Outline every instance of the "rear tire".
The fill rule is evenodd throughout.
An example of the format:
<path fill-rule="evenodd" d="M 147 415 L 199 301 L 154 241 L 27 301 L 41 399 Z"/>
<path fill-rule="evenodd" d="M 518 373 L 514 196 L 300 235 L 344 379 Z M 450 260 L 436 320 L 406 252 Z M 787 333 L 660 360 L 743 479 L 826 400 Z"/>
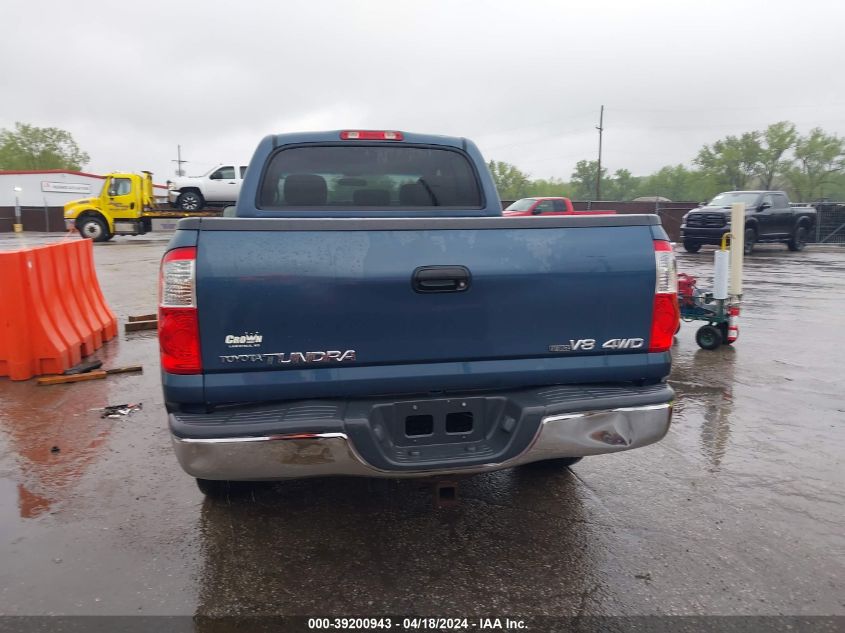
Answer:
<path fill-rule="evenodd" d="M 755 229 L 751 228 L 747 228 L 745 231 L 744 242 L 744 255 L 751 255 L 753 252 L 756 240 L 756 233 Z"/>
<path fill-rule="evenodd" d="M 196 482 L 199 489 L 205 496 L 216 499 L 219 498 L 224 498 L 228 496 L 232 490 L 232 482 L 225 480 L 212 480 L 197 478 Z"/>
<path fill-rule="evenodd" d="M 684 240 L 683 245 L 684 249 L 689 253 L 698 253 L 700 250 L 702 245 L 701 244 L 685 241 Z"/>
<path fill-rule="evenodd" d="M 76 227 L 82 238 L 88 238 L 95 242 L 105 242 L 111 239 L 112 235 L 109 232 L 107 223 L 102 218 L 91 215 L 82 218 L 76 222 Z"/>
<path fill-rule="evenodd" d="M 194 191 L 187 191 L 178 195 L 176 202 L 176 207 L 181 210 L 186 211 L 197 211 L 203 208 L 205 202 L 202 195 L 198 192 Z"/>
<path fill-rule="evenodd" d="M 720 347 L 723 341 L 723 337 L 719 328 L 711 325 L 703 325 L 696 333 L 696 343 L 703 349 L 710 350 L 714 350 Z"/>
<path fill-rule="evenodd" d="M 794 231 L 792 236 L 787 243 L 787 245 L 790 251 L 797 252 L 804 250 L 807 238 L 807 228 L 803 225 L 799 225 Z"/>

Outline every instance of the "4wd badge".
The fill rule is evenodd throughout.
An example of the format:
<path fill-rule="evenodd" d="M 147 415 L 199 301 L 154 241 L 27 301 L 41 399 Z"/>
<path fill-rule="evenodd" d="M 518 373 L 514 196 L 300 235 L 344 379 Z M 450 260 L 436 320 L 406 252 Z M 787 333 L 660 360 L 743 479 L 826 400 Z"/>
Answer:
<path fill-rule="evenodd" d="M 548 350 L 554 353 L 567 352 L 592 351 L 596 349 L 598 342 L 594 339 L 570 339 L 569 344 L 561 344 L 549 345 Z M 644 345 L 644 338 L 612 338 L 602 343 L 600 347 L 602 349 L 622 350 L 625 349 L 641 349 Z"/>

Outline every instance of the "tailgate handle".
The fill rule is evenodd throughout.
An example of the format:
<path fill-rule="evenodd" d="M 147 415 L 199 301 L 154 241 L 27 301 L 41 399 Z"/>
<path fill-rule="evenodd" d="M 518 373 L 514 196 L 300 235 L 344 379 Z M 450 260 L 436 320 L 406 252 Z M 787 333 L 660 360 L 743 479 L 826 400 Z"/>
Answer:
<path fill-rule="evenodd" d="M 460 292 L 466 291 L 470 287 L 471 276 L 470 272 L 465 266 L 425 266 L 415 269 L 412 278 L 412 284 L 414 291 L 421 293 Z"/>

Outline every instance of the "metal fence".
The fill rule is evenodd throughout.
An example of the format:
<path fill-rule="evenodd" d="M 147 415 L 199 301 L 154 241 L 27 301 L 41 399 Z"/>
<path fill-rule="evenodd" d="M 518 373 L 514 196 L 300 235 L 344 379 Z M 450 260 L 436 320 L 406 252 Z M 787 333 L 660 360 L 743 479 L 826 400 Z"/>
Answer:
<path fill-rule="evenodd" d="M 21 206 L 21 221 L 24 231 L 35 231 L 42 232 L 47 231 L 60 232 L 65 230 L 64 215 L 63 207 L 43 207 Z M 0 233 L 13 231 L 15 220 L 15 207 L 0 207 Z"/>
<path fill-rule="evenodd" d="M 655 214 L 659 216 L 663 227 L 672 241 L 680 241 L 680 228 L 683 217 L 689 210 L 698 207 L 698 202 L 688 201 L 671 202 L 667 201 L 644 201 L 640 202 L 630 201 L 573 201 L 574 210 L 592 210 L 607 209 L 614 210 L 620 214 Z"/>
<path fill-rule="evenodd" d="M 698 206 L 697 202 L 667 202 L 595 201 L 573 201 L 573 205 L 576 210 L 612 209 L 620 213 L 655 213 L 660 216 L 665 229 L 673 241 L 678 241 L 680 237 L 680 227 L 683 215 L 689 210 Z M 845 245 L 845 202 L 825 202 L 806 205 L 815 207 L 818 213 L 816 225 L 808 241 L 817 243 Z M 24 231 L 64 231 L 63 207 L 22 207 L 21 212 Z M 14 222 L 14 207 L 0 207 L 0 233 L 12 231 Z M 514 201 L 502 201 L 503 208 Z"/>
<path fill-rule="evenodd" d="M 813 241 L 817 243 L 845 245 L 845 203 L 829 202 L 831 203 L 815 203 L 811 205 L 816 208 L 818 215 L 814 234 L 812 237 Z"/>
<path fill-rule="evenodd" d="M 573 205 L 576 210 L 612 209 L 620 213 L 654 213 L 660 217 L 665 230 L 673 241 L 679 241 L 682 218 L 688 211 L 698 206 L 698 202 L 667 202 L 595 201 L 573 201 Z M 845 202 L 825 202 L 823 203 L 797 203 L 792 206 L 811 206 L 817 209 L 817 222 L 812 234 L 808 236 L 808 242 L 845 245 Z M 503 208 L 514 201 L 502 201 Z"/>
<path fill-rule="evenodd" d="M 572 201 L 574 209 L 584 211 L 605 209 L 614 210 L 620 214 L 657 214 L 661 219 L 663 226 L 672 241 L 680 240 L 680 228 L 683 216 L 689 210 L 698 206 L 698 202 L 680 202 L 654 201 L 644 202 L 622 201 Z M 514 201 L 512 200 L 502 200 L 503 209 Z"/>

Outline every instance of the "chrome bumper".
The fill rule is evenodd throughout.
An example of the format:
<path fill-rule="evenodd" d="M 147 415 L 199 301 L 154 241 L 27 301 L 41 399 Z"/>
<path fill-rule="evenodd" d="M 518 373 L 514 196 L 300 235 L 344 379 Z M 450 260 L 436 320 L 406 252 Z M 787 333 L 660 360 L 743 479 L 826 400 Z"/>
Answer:
<path fill-rule="evenodd" d="M 323 433 L 227 438 L 187 439 L 171 437 L 180 466 L 189 474 L 198 478 L 222 480 L 276 480 L 339 475 L 390 478 L 425 477 L 488 472 L 543 460 L 566 457 L 577 457 L 624 451 L 657 442 L 668 432 L 672 411 L 672 403 L 554 415 L 543 418 L 534 440 L 522 453 L 503 462 L 465 467 L 456 464 L 454 468 L 433 470 L 405 471 L 388 471 L 374 468 L 359 455 L 345 433 Z"/>

